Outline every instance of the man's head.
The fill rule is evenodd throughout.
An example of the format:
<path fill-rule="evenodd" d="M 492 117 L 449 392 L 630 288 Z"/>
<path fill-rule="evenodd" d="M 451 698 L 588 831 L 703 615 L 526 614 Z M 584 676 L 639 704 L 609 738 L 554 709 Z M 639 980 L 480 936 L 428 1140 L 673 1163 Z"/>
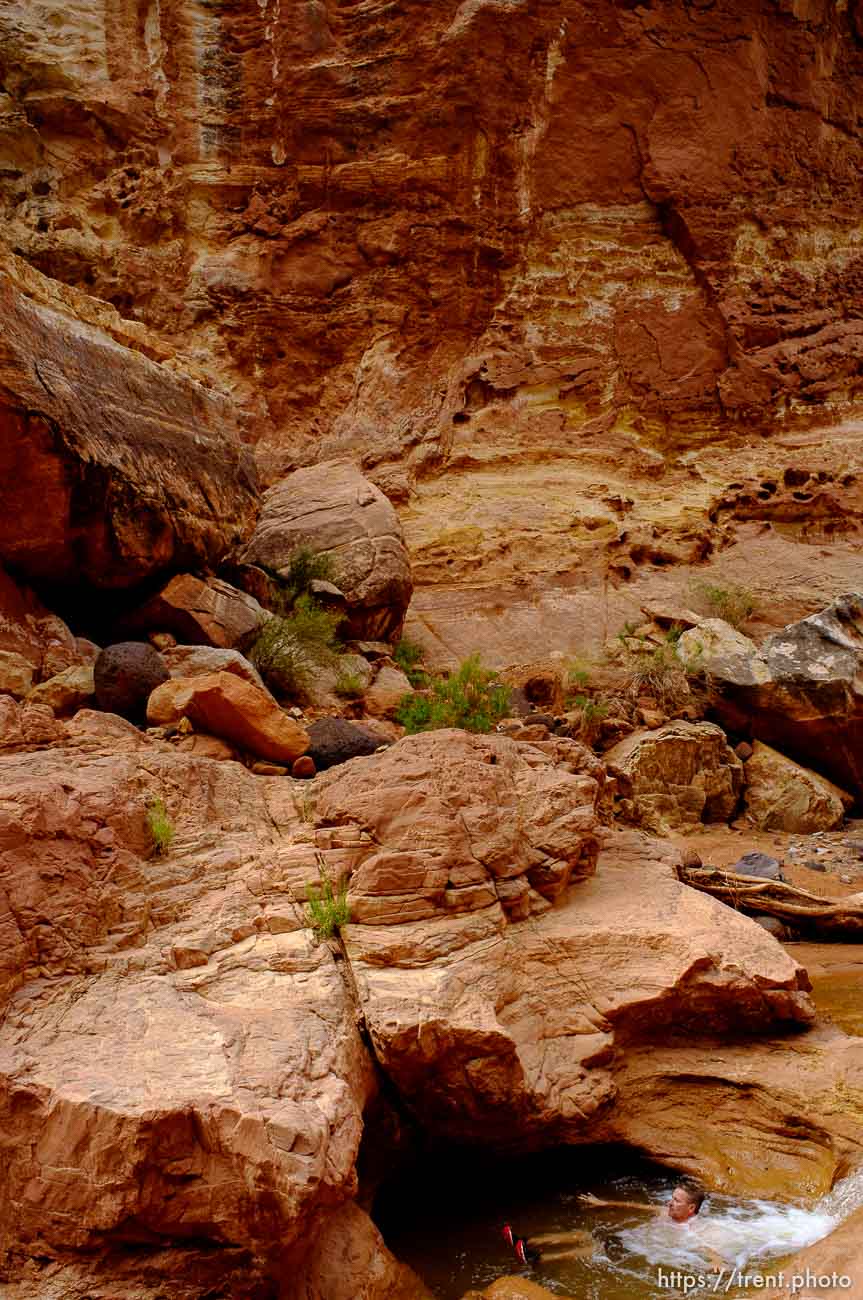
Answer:
<path fill-rule="evenodd" d="M 684 1222 L 698 1213 L 705 1198 L 705 1194 L 702 1189 L 695 1184 L 686 1182 L 680 1184 L 674 1188 L 668 1207 L 669 1217 L 676 1222 Z"/>

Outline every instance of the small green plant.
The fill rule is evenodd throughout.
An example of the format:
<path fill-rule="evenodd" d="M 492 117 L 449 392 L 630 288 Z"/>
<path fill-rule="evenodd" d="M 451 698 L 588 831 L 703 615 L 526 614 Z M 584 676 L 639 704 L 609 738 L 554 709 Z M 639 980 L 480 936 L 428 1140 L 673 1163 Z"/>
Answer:
<path fill-rule="evenodd" d="M 624 644 L 630 639 L 636 636 L 637 631 L 639 624 L 631 620 L 627 620 L 624 624 L 623 628 L 617 633 L 617 639 Z"/>
<path fill-rule="evenodd" d="M 348 882 L 347 877 L 341 878 L 335 891 L 332 881 L 324 865 L 319 863 L 320 885 L 308 884 L 306 891 L 307 900 L 306 915 L 306 922 L 313 931 L 317 944 L 330 939 L 350 920 L 349 905 L 347 899 Z"/>
<path fill-rule="evenodd" d="M 335 567 L 330 555 L 315 552 L 312 548 L 304 546 L 294 551 L 284 569 L 277 574 L 270 572 L 270 606 L 279 615 L 287 617 L 298 599 L 309 595 L 312 582 L 317 580 L 335 582 Z"/>
<path fill-rule="evenodd" d="M 446 678 L 435 678 L 424 692 L 405 696 L 397 707 L 396 718 L 409 734 L 449 727 L 454 727 L 477 733 L 488 733 L 509 711 L 509 688 L 499 681 L 495 672 L 482 667 L 478 655 L 474 654 L 464 661 L 455 673 Z"/>
<path fill-rule="evenodd" d="M 332 559 L 329 555 L 316 552 L 309 547 L 300 547 L 291 556 L 286 569 L 280 574 L 284 590 L 290 594 L 292 600 L 308 594 L 313 580 L 335 582 L 335 567 Z"/>
<path fill-rule="evenodd" d="M 625 678 L 624 689 L 625 693 L 635 699 L 641 696 L 652 696 L 665 712 L 672 713 L 692 700 L 688 678 L 690 665 L 684 665 L 676 654 L 675 642 L 665 639 L 659 644 L 644 639 L 637 649 L 626 649 L 622 665 Z"/>
<path fill-rule="evenodd" d="M 335 666 L 340 648 L 336 633 L 341 616 L 322 609 L 308 596 L 301 596 L 296 602 L 291 614 L 285 617 L 274 615 L 262 625 L 247 655 L 256 666 L 272 691 L 278 696 L 296 696 L 302 694 L 316 668 Z"/>
<path fill-rule="evenodd" d="M 346 672 L 342 672 L 334 684 L 333 689 L 335 694 L 346 699 L 360 699 L 364 693 L 363 682 L 357 674 Z"/>
<path fill-rule="evenodd" d="M 706 582 L 700 582 L 693 585 L 693 591 L 696 598 L 711 615 L 725 621 L 735 628 L 740 629 L 757 611 L 757 601 L 752 591 L 738 584 L 717 585 Z"/>
<path fill-rule="evenodd" d="M 427 686 L 430 676 L 418 666 L 422 661 L 424 652 L 422 647 L 417 643 L 403 637 L 394 648 L 393 657 L 396 663 L 405 674 L 414 688 Z"/>
<path fill-rule="evenodd" d="M 152 837 L 154 852 L 158 857 L 167 853 L 173 841 L 175 834 L 174 828 L 168 816 L 166 807 L 161 797 L 153 797 L 147 805 L 147 824 Z"/>
<path fill-rule="evenodd" d="M 593 699 L 584 695 L 577 695 L 574 700 L 574 705 L 579 709 L 581 716 L 579 735 L 582 740 L 589 744 L 597 736 L 599 725 L 609 713 L 609 706 L 606 701 Z"/>
<path fill-rule="evenodd" d="M 567 668 L 566 686 L 569 690 L 584 689 L 588 687 L 590 680 L 590 670 L 589 666 L 581 661 L 573 661 Z"/>

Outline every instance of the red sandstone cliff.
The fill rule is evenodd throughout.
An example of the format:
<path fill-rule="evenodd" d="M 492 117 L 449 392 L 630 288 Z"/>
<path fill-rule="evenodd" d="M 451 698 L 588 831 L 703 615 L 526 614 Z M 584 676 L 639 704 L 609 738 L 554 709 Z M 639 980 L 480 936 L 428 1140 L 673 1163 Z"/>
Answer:
<path fill-rule="evenodd" d="M 7 241 L 42 271 L 114 303 L 238 394 L 277 464 L 348 448 L 375 465 L 405 457 L 416 471 L 484 444 L 491 423 L 519 456 L 553 454 L 598 433 L 640 443 L 705 437 L 743 421 L 767 425 L 799 413 L 845 410 L 863 385 L 863 245 L 860 234 L 863 157 L 863 12 L 823 0 L 405 0 L 401 3 L 160 0 L 0 0 L 0 201 Z"/>

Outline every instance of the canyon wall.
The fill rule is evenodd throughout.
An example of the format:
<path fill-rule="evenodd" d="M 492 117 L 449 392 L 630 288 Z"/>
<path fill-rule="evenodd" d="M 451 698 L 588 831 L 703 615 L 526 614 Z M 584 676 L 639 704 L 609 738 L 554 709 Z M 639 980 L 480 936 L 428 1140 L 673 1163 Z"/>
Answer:
<path fill-rule="evenodd" d="M 704 441 L 740 428 L 848 413 L 863 387 L 863 243 L 860 176 L 863 169 L 863 11 L 858 0 L 599 0 L 315 0 L 289 5 L 267 0 L 0 0 L 0 209 L 7 243 L 45 274 L 106 300 L 159 337 L 180 366 L 200 371 L 239 399 L 270 471 L 342 451 L 380 470 L 394 463 L 420 476 L 441 467 L 568 457 L 598 444 L 635 456 Z"/>

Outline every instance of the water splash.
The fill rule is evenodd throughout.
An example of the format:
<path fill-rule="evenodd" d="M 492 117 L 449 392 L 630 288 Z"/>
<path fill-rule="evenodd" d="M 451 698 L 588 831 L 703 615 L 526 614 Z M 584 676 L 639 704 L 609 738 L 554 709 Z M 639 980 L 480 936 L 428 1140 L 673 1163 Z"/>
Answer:
<path fill-rule="evenodd" d="M 620 1230 L 616 1235 L 623 1246 L 652 1265 L 664 1265 L 686 1271 L 698 1271 L 709 1265 L 712 1251 L 730 1265 L 741 1268 L 749 1264 L 761 1265 L 787 1256 L 824 1238 L 863 1204 L 863 1172 L 862 1168 L 836 1184 L 833 1190 L 810 1207 L 757 1200 L 742 1200 L 712 1194 L 698 1216 L 682 1225 L 658 1216 L 636 1227 Z"/>

